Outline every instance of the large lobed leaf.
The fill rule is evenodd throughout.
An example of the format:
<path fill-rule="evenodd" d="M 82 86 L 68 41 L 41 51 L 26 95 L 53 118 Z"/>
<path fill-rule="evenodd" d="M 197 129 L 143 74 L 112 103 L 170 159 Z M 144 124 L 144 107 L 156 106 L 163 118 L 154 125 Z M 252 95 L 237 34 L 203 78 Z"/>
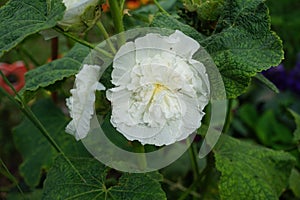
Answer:
<path fill-rule="evenodd" d="M 223 199 L 238 200 L 249 200 L 247 199 L 256 200 L 278 200 L 282 192 L 286 189 L 289 177 L 295 161 L 294 157 L 287 153 L 280 151 L 276 151 L 259 146 L 246 142 L 240 141 L 228 136 L 223 136 L 219 142 L 219 145 L 215 150 L 216 167 L 221 173 L 221 177 L 219 185 L 221 198 Z"/>
<path fill-rule="evenodd" d="M 225 0 L 223 10 L 216 26 L 215 33 L 203 40 L 199 32 L 199 36 L 195 36 L 195 31 L 192 27 L 187 28 L 186 25 L 182 24 L 185 33 L 193 37 L 195 39 L 210 53 L 222 76 L 225 85 L 228 98 L 234 98 L 243 93 L 248 86 L 252 77 L 263 70 L 270 68 L 272 66 L 277 66 L 283 58 L 282 42 L 276 34 L 270 30 L 270 19 L 268 14 L 268 10 L 263 0 Z M 170 28 L 182 30 L 181 26 L 177 25 L 175 28 L 171 21 L 172 17 L 160 14 L 158 14 L 154 19 L 152 26 Z M 189 34 L 187 32 L 193 33 Z"/>
<path fill-rule="evenodd" d="M 30 120 L 26 119 L 14 129 L 14 140 L 17 148 L 21 154 L 23 158 L 23 162 L 20 167 L 20 172 L 23 177 L 25 181 L 30 187 L 34 187 L 38 185 L 42 174 L 42 170 L 48 170 L 52 164 L 54 159 L 58 154 L 38 129 L 34 125 Z M 75 141 L 74 137 L 64 132 L 65 127 L 68 121 L 60 109 L 55 106 L 50 100 L 46 99 L 38 102 L 34 104 L 32 108 L 33 112 L 44 126 L 49 133 L 60 146 L 64 151 L 68 155 L 72 156 L 81 155 L 81 156 L 89 154 L 87 152 L 81 143 Z"/>
<path fill-rule="evenodd" d="M 46 180 L 44 184 L 44 192 L 43 199 L 47 200 L 58 199 L 73 199 L 88 200 L 93 199 L 106 200 L 110 199 L 117 200 L 161 200 L 166 199 L 165 194 L 161 188 L 159 181 L 161 181 L 162 177 L 159 173 L 155 172 L 140 174 L 131 174 L 125 173 L 119 178 L 118 183 L 112 184 L 115 186 L 110 186 L 108 179 L 117 176 L 113 170 L 110 174 L 107 168 L 95 159 L 89 158 L 74 158 L 70 160 L 84 179 L 84 182 L 68 164 L 63 157 L 59 156 L 56 160 L 53 166 L 49 172 Z"/>
<path fill-rule="evenodd" d="M 53 0 L 46 2 L 46 0 L 10 0 L 7 4 L 0 8 L 0 57 L 6 52 L 10 50 L 20 43 L 28 36 L 43 30 L 51 28 L 55 26 L 57 21 L 62 19 L 64 13 L 65 7 L 61 0 Z"/>
<path fill-rule="evenodd" d="M 222 75 L 228 97 L 235 97 L 244 92 L 250 82 L 250 78 L 256 75 L 256 73 L 277 65 L 280 63 L 283 58 L 282 44 L 278 36 L 270 30 L 270 19 L 268 14 L 268 10 L 263 0 L 253 0 L 249 1 L 239 0 L 228 1 L 225 5 L 223 14 L 217 26 L 222 28 L 221 32 L 214 35 L 202 42 L 203 46 L 209 51 L 220 71 Z"/>

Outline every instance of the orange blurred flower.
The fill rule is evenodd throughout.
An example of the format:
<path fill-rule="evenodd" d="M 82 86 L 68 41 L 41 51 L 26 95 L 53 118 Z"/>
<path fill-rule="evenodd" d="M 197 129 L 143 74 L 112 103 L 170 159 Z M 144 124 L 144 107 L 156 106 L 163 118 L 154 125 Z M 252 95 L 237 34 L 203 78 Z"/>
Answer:
<path fill-rule="evenodd" d="M 133 10 L 138 8 L 142 5 L 145 5 L 150 3 L 152 1 L 150 0 L 126 0 L 126 7 L 129 9 Z"/>
<path fill-rule="evenodd" d="M 149 4 L 152 1 L 150 0 L 126 0 L 125 4 L 125 8 L 128 9 L 133 10 L 138 8 L 142 6 L 143 5 Z M 107 3 L 102 4 L 102 8 L 103 12 L 105 12 L 109 11 L 109 5 L 108 0 L 105 2 Z"/>
<path fill-rule="evenodd" d="M 109 10 L 109 5 L 108 0 L 105 1 L 107 2 L 101 5 L 103 13 L 104 12 L 108 12 Z"/>

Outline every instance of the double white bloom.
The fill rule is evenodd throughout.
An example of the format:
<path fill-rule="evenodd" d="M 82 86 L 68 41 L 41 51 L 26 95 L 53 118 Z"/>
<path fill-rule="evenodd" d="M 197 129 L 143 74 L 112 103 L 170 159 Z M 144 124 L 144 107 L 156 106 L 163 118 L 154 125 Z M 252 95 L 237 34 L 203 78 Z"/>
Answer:
<path fill-rule="evenodd" d="M 179 31 L 176 31 L 169 36 L 163 36 L 151 33 L 136 39 L 132 42 L 128 42 L 121 47 L 115 56 L 113 61 L 112 82 L 115 87 L 107 91 L 107 98 L 111 101 L 112 109 L 111 124 L 130 141 L 137 140 L 143 144 L 168 145 L 186 138 L 200 127 L 202 119 L 204 115 L 203 109 L 208 104 L 210 96 L 210 89 L 208 76 L 204 65 L 198 61 L 191 59 L 200 46 L 196 41 Z M 105 89 L 99 82 L 98 83 L 100 67 L 92 65 L 84 65 L 83 68 L 76 77 L 75 88 L 71 90 L 72 96 L 67 100 L 67 104 L 70 110 L 72 120 L 66 129 L 67 132 L 75 135 L 76 139 L 82 139 L 88 134 L 90 127 L 90 119 L 94 113 L 95 91 Z"/>
<path fill-rule="evenodd" d="M 112 102 L 112 113 L 111 122 L 117 129 L 121 133 L 129 140 L 138 140 L 143 144 L 168 145 L 186 138 L 197 129 L 201 126 L 201 120 L 204 115 L 203 109 L 208 104 L 210 93 L 208 76 L 204 65 L 196 60 L 192 59 L 193 54 L 198 50 L 200 46 L 196 41 L 179 31 L 177 31 L 169 36 L 162 36 L 158 34 L 147 34 L 146 36 L 138 38 L 133 42 L 128 42 L 120 48 L 115 57 L 113 63 L 112 82 L 116 87 L 107 91 L 107 98 Z"/>

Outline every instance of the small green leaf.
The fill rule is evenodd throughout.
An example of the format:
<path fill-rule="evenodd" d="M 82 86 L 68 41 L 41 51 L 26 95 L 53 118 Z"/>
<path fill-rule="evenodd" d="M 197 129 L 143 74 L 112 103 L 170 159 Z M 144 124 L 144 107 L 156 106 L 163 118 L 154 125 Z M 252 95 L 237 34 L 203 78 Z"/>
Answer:
<path fill-rule="evenodd" d="M 220 190 L 221 199 L 240 200 L 249 200 L 247 199 L 256 200 L 278 200 L 280 195 L 287 187 L 289 177 L 295 161 L 294 157 L 287 153 L 280 151 L 276 151 L 246 142 L 241 141 L 225 135 L 220 138 L 218 146 L 215 150 L 216 167 L 221 173 L 221 177 L 219 186 Z"/>
<path fill-rule="evenodd" d="M 28 36 L 43 30 L 51 28 L 55 26 L 58 20 L 62 19 L 64 13 L 65 7 L 61 0 L 53 0 L 47 4 L 45 0 L 10 0 L 7 4 L 0 8 L 0 57 L 6 52 L 13 48 L 21 42 Z"/>
<path fill-rule="evenodd" d="M 65 160 L 63 157 L 59 156 L 56 160 L 53 166 L 49 172 L 46 180 L 44 184 L 44 192 L 43 199 L 47 200 L 60 199 L 77 199 L 86 200 L 95 199 L 103 200 L 101 199 L 111 200 L 109 199 L 118 200 L 161 200 L 166 199 L 165 194 L 161 188 L 159 181 L 161 181 L 162 177 L 158 172 L 154 172 L 141 174 L 132 174 L 124 173 L 118 180 L 112 177 L 119 177 L 120 172 L 111 171 L 95 159 L 89 158 L 73 158 L 71 161 L 85 179 L 85 182 L 82 181 Z"/>
<path fill-rule="evenodd" d="M 35 91 L 40 88 L 44 88 L 53 84 L 58 81 L 62 80 L 73 75 L 77 73 L 81 66 L 84 59 L 90 53 L 89 48 L 79 44 L 77 44 L 62 58 L 54 61 L 37 68 L 26 73 L 25 77 L 26 81 L 23 91 Z"/>
<path fill-rule="evenodd" d="M 14 140 L 17 148 L 21 154 L 23 158 L 23 162 L 20 167 L 20 172 L 23 177 L 25 181 L 30 187 L 34 187 L 39 184 L 40 178 L 41 178 L 42 170 L 48 170 L 57 154 L 55 150 L 49 143 L 39 130 L 27 118 L 23 122 L 14 129 Z M 73 156 L 78 155 L 89 155 L 81 143 L 75 141 L 74 137 L 73 137 L 63 131 L 68 121 L 67 120 L 61 110 L 54 105 L 50 100 L 46 99 L 38 102 L 34 104 L 32 108 L 33 112 L 45 127 L 46 129 L 68 156 L 69 155 Z"/>

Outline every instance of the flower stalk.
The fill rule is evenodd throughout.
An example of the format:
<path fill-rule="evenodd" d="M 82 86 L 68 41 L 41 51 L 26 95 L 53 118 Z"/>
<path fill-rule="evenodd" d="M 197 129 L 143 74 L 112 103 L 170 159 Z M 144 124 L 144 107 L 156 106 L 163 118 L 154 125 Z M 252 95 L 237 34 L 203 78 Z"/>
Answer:
<path fill-rule="evenodd" d="M 123 5 L 119 6 L 118 1 L 114 0 L 109 0 L 110 10 L 111 10 L 113 22 L 116 29 L 116 34 L 121 33 L 120 36 L 119 34 L 118 43 L 119 47 L 125 43 L 126 39 L 123 33 L 121 32 L 124 32 L 123 17 L 123 9 L 122 11 Z"/>
<path fill-rule="evenodd" d="M 5 164 L 1 158 L 0 157 L 0 162 L 5 171 L 6 177 L 16 186 L 18 190 L 21 194 L 24 199 L 25 199 L 25 196 L 23 191 L 18 183 L 17 179 L 13 176 Z M 4 175 L 4 171 L 2 174 Z"/>
<path fill-rule="evenodd" d="M 234 101 L 233 99 L 229 99 L 228 101 L 227 108 L 227 112 L 224 126 L 222 132 L 223 133 L 227 133 L 230 127 L 232 116 L 232 109 Z"/>
<path fill-rule="evenodd" d="M 96 24 L 100 31 L 102 33 L 108 44 L 110 49 L 111 49 L 112 53 L 115 54 L 116 52 L 116 50 L 114 46 L 109 37 L 109 35 L 102 23 L 101 21 L 98 21 Z"/>
<path fill-rule="evenodd" d="M 97 47 L 97 46 L 90 43 L 77 37 L 76 37 L 73 35 L 60 29 L 59 27 L 56 27 L 53 29 L 60 33 L 69 38 L 79 43 L 92 49 L 94 49 L 100 53 L 110 58 L 113 58 L 113 55 L 110 53 L 104 50 Z"/>
<path fill-rule="evenodd" d="M 118 1 L 114 0 L 109 0 L 110 9 L 112 13 L 112 17 L 114 25 L 115 25 L 116 31 L 118 33 L 120 33 L 124 31 L 123 20 L 123 14 L 121 9 L 119 8 L 122 8 L 118 5 Z"/>
<path fill-rule="evenodd" d="M 199 168 L 197 162 L 197 160 L 195 159 L 199 158 L 195 155 L 197 155 L 194 148 L 193 143 L 191 143 L 190 139 L 186 139 L 188 140 L 186 142 L 188 146 L 189 144 L 189 148 L 188 150 L 192 166 L 193 172 L 193 174 L 194 178 L 193 176 L 194 181 L 198 180 L 199 176 Z"/>
<path fill-rule="evenodd" d="M 167 15 L 171 15 L 157 2 L 159 1 L 155 0 L 153 1 L 155 5 L 156 5 L 160 12 L 161 12 Z"/>
<path fill-rule="evenodd" d="M 147 160 L 145 154 L 145 150 L 144 146 L 139 143 L 134 141 L 133 143 L 132 141 L 133 148 L 136 153 L 139 153 L 138 158 L 138 163 L 141 170 L 146 169 L 147 167 Z"/>

